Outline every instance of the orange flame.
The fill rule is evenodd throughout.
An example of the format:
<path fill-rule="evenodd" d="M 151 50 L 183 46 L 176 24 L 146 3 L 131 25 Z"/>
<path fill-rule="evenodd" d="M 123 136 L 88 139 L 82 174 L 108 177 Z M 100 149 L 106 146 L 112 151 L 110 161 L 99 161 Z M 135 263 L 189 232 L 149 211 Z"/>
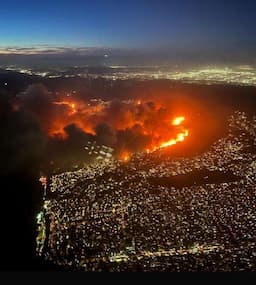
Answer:
<path fill-rule="evenodd" d="M 163 148 L 164 148 L 175 145 L 176 144 L 179 142 L 183 142 L 188 135 L 189 135 L 189 131 L 187 129 L 183 129 L 180 133 L 177 134 L 176 138 L 173 138 L 168 141 L 164 142 L 163 141 L 160 145 L 153 148 L 153 151 Z M 179 126 L 184 120 L 185 122 L 185 117 L 181 116 L 182 117 L 177 117 L 173 119 L 172 124 L 174 126 Z"/>
<path fill-rule="evenodd" d="M 149 153 L 164 148 L 176 145 L 176 144 L 184 141 L 189 134 L 188 130 L 183 125 L 186 116 L 181 115 L 171 118 L 166 114 L 162 116 L 158 116 L 159 106 L 152 109 L 146 104 L 145 106 L 141 100 L 137 100 L 124 104 L 124 113 L 117 114 L 117 119 L 108 109 L 111 104 L 110 101 L 103 103 L 101 101 L 97 102 L 91 102 L 87 103 L 83 101 L 79 101 L 74 98 L 53 101 L 55 106 L 65 107 L 55 111 L 57 115 L 55 116 L 47 130 L 49 136 L 54 137 L 58 137 L 62 139 L 66 139 L 68 135 L 65 130 L 65 125 L 74 124 L 79 128 L 87 133 L 95 135 L 95 128 L 99 123 L 104 122 L 109 125 L 115 130 L 125 130 L 130 128 L 134 128 L 133 132 L 137 132 L 140 134 L 151 138 L 151 143 L 149 142 L 144 145 L 144 152 Z M 124 146 L 123 150 L 118 156 L 120 160 L 126 162 L 130 160 L 132 152 Z M 174 130 L 177 135 L 172 135 Z M 150 121 L 152 115 L 152 125 Z"/>
<path fill-rule="evenodd" d="M 189 130 L 184 128 L 181 129 L 183 130 L 179 132 L 176 136 L 176 137 L 164 142 L 162 142 L 156 146 L 149 148 L 145 149 L 146 154 L 147 153 L 150 153 L 158 150 L 161 149 L 176 145 L 177 143 L 182 142 L 184 141 L 187 136 L 188 138 L 189 132 Z M 121 153 L 119 157 L 121 161 L 126 162 L 128 162 L 130 159 L 131 154 L 129 152 L 125 151 L 126 152 Z M 175 126 L 180 126 L 180 125 L 184 120 L 185 122 L 185 117 L 181 116 L 183 117 L 177 117 L 172 120 L 172 125 Z"/>
<path fill-rule="evenodd" d="M 127 151 L 123 152 L 122 152 L 119 157 L 121 161 L 126 162 L 128 162 L 130 159 L 130 153 Z"/>
<path fill-rule="evenodd" d="M 76 104 L 72 102 L 64 101 L 55 101 L 57 102 L 53 102 L 53 104 L 58 105 L 64 105 L 68 106 L 71 110 L 69 113 L 69 115 L 72 115 L 76 113 L 77 112 L 76 108 Z"/>
<path fill-rule="evenodd" d="M 173 119 L 172 124 L 172 125 L 177 126 L 181 124 L 185 119 L 185 117 L 181 116 L 182 117 L 177 117 Z"/>

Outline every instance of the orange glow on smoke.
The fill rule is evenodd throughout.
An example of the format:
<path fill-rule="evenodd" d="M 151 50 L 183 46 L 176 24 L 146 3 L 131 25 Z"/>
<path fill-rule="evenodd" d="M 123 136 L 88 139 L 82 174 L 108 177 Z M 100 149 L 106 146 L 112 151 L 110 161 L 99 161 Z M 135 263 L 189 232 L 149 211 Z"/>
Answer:
<path fill-rule="evenodd" d="M 52 120 L 51 125 L 47 127 L 47 132 L 50 137 L 58 137 L 62 139 L 66 139 L 67 135 L 65 131 L 65 127 L 69 125 L 74 124 L 83 131 L 89 134 L 95 135 L 94 126 L 86 120 L 90 117 L 94 115 L 103 110 L 97 106 L 92 106 L 88 107 L 88 105 L 82 102 L 72 100 L 74 101 L 62 100 L 64 101 L 56 101 L 52 104 L 56 106 L 56 117 Z"/>
<path fill-rule="evenodd" d="M 70 108 L 70 112 L 67 114 L 71 115 L 75 114 L 77 112 L 76 108 L 76 104 L 72 102 L 64 101 L 59 101 L 61 102 L 55 101 L 57 102 L 53 102 L 53 104 L 58 105 L 62 105 L 66 106 Z"/>
<path fill-rule="evenodd" d="M 73 124 L 84 132 L 94 135 L 96 135 L 97 126 L 101 124 L 105 124 L 109 126 L 114 133 L 121 131 L 123 132 L 130 131 L 135 138 L 147 137 L 143 146 L 139 138 L 140 147 L 137 150 L 149 153 L 161 149 L 172 146 L 185 141 L 189 134 L 189 130 L 185 128 L 184 124 L 186 120 L 185 116 L 181 115 L 172 118 L 168 112 L 160 112 L 164 106 L 156 102 L 149 104 L 140 100 L 136 100 L 120 101 L 118 107 L 114 106 L 111 101 L 106 101 L 96 100 L 87 102 L 73 98 L 65 100 L 54 101 L 54 115 L 50 123 L 46 128 L 47 132 L 50 137 L 58 137 L 63 140 L 67 139 L 69 135 L 66 131 L 66 127 Z M 129 161 L 134 151 L 127 146 L 124 139 L 121 153 L 117 150 L 119 160 L 126 162 Z M 126 138 L 129 142 L 129 133 L 127 133 Z M 110 147 L 115 147 L 115 145 Z"/>

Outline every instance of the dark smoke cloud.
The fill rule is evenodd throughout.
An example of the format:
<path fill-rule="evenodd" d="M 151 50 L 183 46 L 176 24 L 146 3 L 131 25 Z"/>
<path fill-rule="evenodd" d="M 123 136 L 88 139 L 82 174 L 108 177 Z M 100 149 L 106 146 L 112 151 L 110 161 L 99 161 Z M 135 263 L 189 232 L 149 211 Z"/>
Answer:
<path fill-rule="evenodd" d="M 54 114 L 53 98 L 52 97 L 50 93 L 47 89 L 43 84 L 33 84 L 28 87 L 25 92 L 22 93 L 17 96 L 20 98 L 21 106 L 24 110 L 34 116 L 36 120 L 40 123 L 45 131 L 47 131 L 48 127 L 52 122 Z"/>
<path fill-rule="evenodd" d="M 95 129 L 96 133 L 96 138 L 95 136 L 96 141 L 100 144 L 109 146 L 113 147 L 116 143 L 117 141 L 117 137 L 116 130 L 111 127 L 107 124 L 105 123 L 101 123 L 100 125 L 99 123 Z"/>
<path fill-rule="evenodd" d="M 117 153 L 121 153 L 123 151 L 127 151 L 130 153 L 139 152 L 145 150 L 145 146 L 149 144 L 151 141 L 151 137 L 146 135 L 143 135 L 140 125 L 135 125 L 135 126 L 129 129 L 118 131 L 117 136 L 117 140 L 116 149 Z"/>
<path fill-rule="evenodd" d="M 1 175 L 10 173 L 19 169 L 25 169 L 39 160 L 42 154 L 47 140 L 46 135 L 42 131 L 39 124 L 35 121 L 33 116 L 23 110 L 13 111 L 12 104 L 9 96 L 1 96 L 0 109 L 0 125 L 1 133 L 0 150 L 1 148 L 0 157 L 1 162 L 0 167 L 0 171 Z"/>

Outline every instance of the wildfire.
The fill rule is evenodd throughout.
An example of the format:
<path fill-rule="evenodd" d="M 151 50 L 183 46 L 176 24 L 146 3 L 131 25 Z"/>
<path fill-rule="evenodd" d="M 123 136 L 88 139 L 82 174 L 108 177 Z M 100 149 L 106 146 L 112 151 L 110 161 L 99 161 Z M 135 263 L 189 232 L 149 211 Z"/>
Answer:
<path fill-rule="evenodd" d="M 64 140 L 69 138 L 69 134 L 64 127 L 72 124 L 76 125 L 82 131 L 97 137 L 95 138 L 114 141 L 121 138 L 119 143 L 123 144 L 121 153 L 118 148 L 119 146 L 117 141 L 117 150 L 118 156 L 121 161 L 128 162 L 133 152 L 137 151 L 134 143 L 132 143 L 129 136 L 138 139 L 139 149 L 148 153 L 161 149 L 172 146 L 184 141 L 189 134 L 188 130 L 184 126 L 185 116 L 180 115 L 170 119 L 168 113 L 160 112 L 162 106 L 151 102 L 151 104 L 145 103 L 140 100 L 136 100 L 127 102 L 118 101 L 103 103 L 100 101 L 95 103 L 80 101 L 66 98 L 63 100 L 57 100 L 52 103 L 56 106 L 56 115 L 48 127 L 47 132 L 50 137 L 57 137 Z M 106 128 L 106 134 L 104 129 L 98 128 L 99 136 L 96 132 L 97 126 L 104 123 L 110 128 Z M 142 144 L 143 136 L 146 137 L 144 145 Z M 121 108 L 122 112 L 118 112 Z M 116 146 L 110 146 L 115 148 Z"/>
<path fill-rule="evenodd" d="M 120 159 L 121 160 L 125 162 L 128 162 L 130 160 L 130 156 L 129 152 L 126 151 L 122 153 L 121 152 Z"/>
<path fill-rule="evenodd" d="M 55 117 L 53 117 L 51 124 L 47 127 L 47 132 L 50 137 L 58 137 L 66 140 L 67 136 L 65 130 L 64 130 L 66 126 L 73 124 L 83 131 L 91 135 L 95 135 L 95 130 L 94 130 L 98 123 L 102 120 L 101 116 L 103 115 L 105 106 L 100 104 L 96 105 L 91 105 L 85 102 L 77 100 L 62 100 L 54 101 L 53 104 L 56 108 Z"/>
<path fill-rule="evenodd" d="M 77 112 L 76 108 L 76 104 L 72 102 L 64 101 L 55 101 L 57 102 L 53 102 L 53 104 L 58 105 L 64 105 L 70 108 L 70 112 L 67 114 L 71 116 L 72 115 L 76 113 Z"/>
<path fill-rule="evenodd" d="M 172 124 L 172 125 L 177 126 L 181 124 L 185 119 L 185 117 L 181 116 L 182 117 L 177 117 L 173 119 Z"/>
<path fill-rule="evenodd" d="M 180 133 L 178 133 L 175 139 L 172 139 L 169 141 L 162 143 L 159 148 L 166 148 L 164 147 L 172 146 L 178 143 L 179 142 L 183 142 L 188 135 L 189 134 L 188 130 L 185 130 Z"/>
<path fill-rule="evenodd" d="M 154 151 L 168 147 L 173 146 L 180 142 L 182 142 L 184 141 L 187 136 L 188 138 L 189 133 L 188 129 L 182 127 L 181 124 L 184 120 L 185 122 L 185 117 L 181 116 L 183 117 L 177 117 L 172 120 L 171 124 L 179 129 L 179 131 L 176 136 L 175 138 L 171 138 L 170 140 L 159 143 L 158 144 L 157 146 L 154 146 L 150 148 L 145 149 L 145 152 L 148 153 L 154 152 Z M 124 162 L 126 162 L 130 160 L 130 158 L 131 154 L 128 152 L 124 152 L 120 154 L 119 158 Z"/>
<path fill-rule="evenodd" d="M 182 131 L 177 134 L 176 138 L 173 138 L 168 141 L 164 142 L 163 141 L 160 145 L 153 148 L 153 151 L 163 148 L 164 148 L 175 145 L 176 144 L 179 142 L 183 142 L 188 135 L 189 135 L 189 131 L 187 129 L 183 129 Z M 172 125 L 175 126 L 179 126 L 184 120 L 185 122 L 185 117 L 181 116 L 182 117 L 177 117 L 172 120 Z"/>

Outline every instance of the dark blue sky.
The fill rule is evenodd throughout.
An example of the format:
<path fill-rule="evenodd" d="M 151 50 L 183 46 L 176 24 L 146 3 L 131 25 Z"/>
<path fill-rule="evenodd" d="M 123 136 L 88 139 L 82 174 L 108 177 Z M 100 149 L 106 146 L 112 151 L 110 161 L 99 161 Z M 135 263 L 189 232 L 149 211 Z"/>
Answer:
<path fill-rule="evenodd" d="M 0 46 L 19 46 L 17 47 L 40 45 L 65 46 L 82 46 L 126 48 L 165 48 L 185 50 L 228 50 L 237 49 L 253 51 L 255 47 L 256 9 L 256 1 L 250 0 L 145 0 L 42 0 L 10 0 L 1 2 L 0 13 Z"/>

